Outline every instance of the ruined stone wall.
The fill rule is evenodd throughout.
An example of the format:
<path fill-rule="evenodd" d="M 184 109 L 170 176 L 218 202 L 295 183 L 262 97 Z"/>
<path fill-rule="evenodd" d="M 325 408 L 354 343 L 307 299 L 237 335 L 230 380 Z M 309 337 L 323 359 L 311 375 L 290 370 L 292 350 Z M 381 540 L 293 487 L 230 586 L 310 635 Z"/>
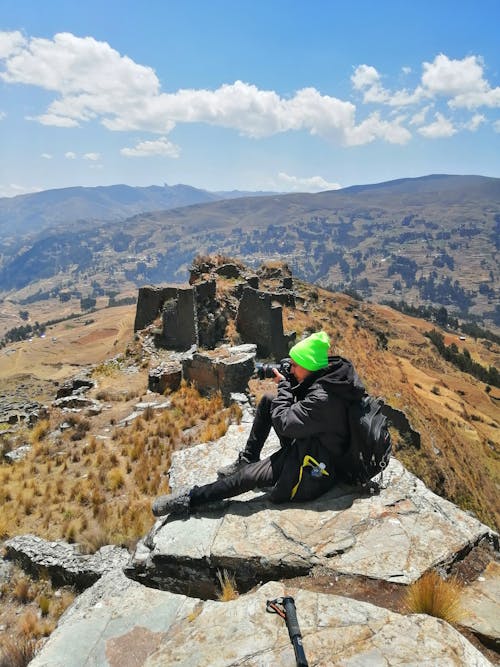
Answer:
<path fill-rule="evenodd" d="M 175 298 L 177 293 L 177 286 L 154 286 L 150 285 L 139 288 L 134 327 L 134 331 L 138 331 L 143 329 L 150 324 L 157 318 L 161 311 L 165 302 L 169 299 Z"/>
<path fill-rule="evenodd" d="M 285 335 L 283 330 L 282 309 L 280 305 L 273 303 L 273 294 L 245 287 L 239 304 L 236 322 L 237 330 L 244 342 L 256 343 L 258 356 L 280 360 L 288 355 L 288 351 L 295 334 Z"/>
<path fill-rule="evenodd" d="M 162 319 L 163 330 L 159 340 L 161 346 L 174 349 L 185 350 L 198 343 L 198 336 L 195 297 L 192 287 L 180 287 L 177 291 L 176 297 L 165 303 L 163 308 Z"/>
<path fill-rule="evenodd" d="M 214 265 L 206 263 L 191 269 L 190 284 L 185 286 L 140 287 L 135 324 L 136 331 L 149 325 L 162 315 L 162 331 L 156 334 L 155 342 L 158 346 L 183 351 L 190 349 L 193 345 L 205 349 L 213 349 L 225 341 L 227 324 L 235 318 L 237 330 L 243 342 L 256 344 L 260 356 L 278 361 L 288 355 L 289 348 L 294 341 L 295 333 L 287 335 L 283 332 L 282 306 L 295 307 L 295 299 L 291 277 L 288 268 L 283 277 L 278 267 L 264 271 L 263 280 L 280 280 L 281 284 L 267 283 L 264 289 L 258 290 L 259 277 L 252 273 L 246 274 L 242 268 L 234 264 Z M 238 281 L 222 298 L 217 296 L 217 281 L 218 279 Z"/>

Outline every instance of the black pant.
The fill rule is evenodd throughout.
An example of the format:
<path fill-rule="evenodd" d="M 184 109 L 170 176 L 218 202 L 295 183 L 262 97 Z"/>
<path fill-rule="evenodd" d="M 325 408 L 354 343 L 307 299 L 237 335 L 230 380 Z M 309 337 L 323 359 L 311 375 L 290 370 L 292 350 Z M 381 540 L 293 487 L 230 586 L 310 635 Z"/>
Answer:
<path fill-rule="evenodd" d="M 202 505 L 206 503 L 236 496 L 253 489 L 270 487 L 275 485 L 281 473 L 286 455 L 285 450 L 281 449 L 263 460 L 248 464 L 231 476 L 220 478 L 215 482 L 201 486 L 194 486 L 190 492 L 190 506 Z"/>
<path fill-rule="evenodd" d="M 195 486 L 191 491 L 191 507 L 235 496 L 256 488 L 263 488 L 274 486 L 283 468 L 288 440 L 284 438 L 280 438 L 282 449 L 262 461 L 259 460 L 260 454 L 272 427 L 271 410 L 272 394 L 264 394 L 257 407 L 250 434 L 243 452 L 244 456 L 253 462 L 245 466 L 232 476 L 222 478 L 213 483 L 201 486 Z"/>

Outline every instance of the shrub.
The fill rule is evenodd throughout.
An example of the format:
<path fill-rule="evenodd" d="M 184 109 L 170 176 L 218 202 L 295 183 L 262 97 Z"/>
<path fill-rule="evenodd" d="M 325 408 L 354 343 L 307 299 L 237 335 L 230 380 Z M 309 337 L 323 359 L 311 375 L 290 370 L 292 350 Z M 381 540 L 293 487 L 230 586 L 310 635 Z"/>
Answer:
<path fill-rule="evenodd" d="M 430 571 L 409 587 L 406 596 L 406 607 L 410 613 L 424 613 L 444 620 L 450 623 L 458 622 L 462 616 L 463 612 L 460 605 L 460 600 L 462 589 L 462 585 L 455 579 L 443 580 L 436 571 Z"/>

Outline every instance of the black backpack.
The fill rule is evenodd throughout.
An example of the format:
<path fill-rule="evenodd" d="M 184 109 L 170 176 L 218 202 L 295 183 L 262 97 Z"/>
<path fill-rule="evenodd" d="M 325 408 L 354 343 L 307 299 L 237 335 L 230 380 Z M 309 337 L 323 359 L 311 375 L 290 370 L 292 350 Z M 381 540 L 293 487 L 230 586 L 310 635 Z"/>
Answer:
<path fill-rule="evenodd" d="M 338 463 L 339 470 L 343 478 L 350 484 L 381 488 L 383 472 L 389 464 L 392 449 L 388 418 L 382 414 L 383 401 L 366 394 L 359 401 L 349 402 L 347 409 L 350 433 L 350 442 L 347 450 Z M 380 474 L 380 479 L 374 482 L 370 481 Z"/>

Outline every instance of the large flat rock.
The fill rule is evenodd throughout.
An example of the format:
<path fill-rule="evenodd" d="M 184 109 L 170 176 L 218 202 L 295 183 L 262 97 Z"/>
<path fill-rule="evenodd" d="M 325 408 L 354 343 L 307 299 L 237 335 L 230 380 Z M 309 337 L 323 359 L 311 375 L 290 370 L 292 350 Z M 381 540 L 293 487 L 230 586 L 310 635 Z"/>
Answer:
<path fill-rule="evenodd" d="M 306 655 L 310 666 L 341 665 L 352 667 L 385 667 L 423 664 L 444 667 L 487 667 L 491 664 L 461 635 L 445 622 L 423 615 L 400 615 L 379 607 L 339 596 L 296 589 L 286 590 L 282 584 L 271 582 L 253 592 L 229 602 L 205 601 L 144 587 L 117 572 L 105 575 L 70 607 L 38 656 L 30 663 L 31 667 L 164 667 L 172 665 L 180 667 L 225 667 L 240 665 L 251 667 L 286 666 L 296 663 L 284 621 L 278 615 L 266 613 L 266 600 L 287 595 L 294 597 Z"/>
<path fill-rule="evenodd" d="M 500 563 L 494 561 L 489 563 L 482 575 L 474 582 L 464 590 L 461 601 L 461 605 L 464 610 L 464 617 L 460 623 L 468 628 L 488 641 L 500 651 Z"/>
<path fill-rule="evenodd" d="M 470 548 L 491 533 L 491 529 L 450 503 L 428 490 L 423 483 L 393 458 L 384 477 L 387 486 L 377 495 L 362 495 L 359 490 L 341 484 L 317 501 L 300 504 L 272 505 L 264 492 L 251 492 L 213 507 L 200 509 L 186 520 L 167 517 L 166 521 L 158 521 L 148 540 L 139 544 L 128 571 L 132 577 L 169 590 L 186 591 L 175 582 L 187 579 L 193 593 L 209 597 L 208 586 L 218 568 L 227 568 L 234 572 L 239 585 L 245 591 L 257 582 L 305 573 L 317 566 L 345 574 L 358 575 L 405 584 L 413 582 L 431 567 L 452 562 L 459 553 Z M 214 481 L 217 467 L 233 459 L 246 440 L 250 425 L 232 426 L 227 435 L 217 442 L 184 450 L 174 455 L 171 472 L 172 487 Z M 267 452 L 277 445 L 277 440 L 270 439 Z"/>

